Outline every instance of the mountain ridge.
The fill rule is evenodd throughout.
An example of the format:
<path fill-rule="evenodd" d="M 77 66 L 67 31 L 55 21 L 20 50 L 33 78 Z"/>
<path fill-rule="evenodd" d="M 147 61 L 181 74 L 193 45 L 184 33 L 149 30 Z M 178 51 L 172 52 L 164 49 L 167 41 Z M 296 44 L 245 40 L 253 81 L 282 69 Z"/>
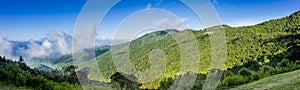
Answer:
<path fill-rule="evenodd" d="M 235 66 L 243 65 L 249 61 L 258 61 L 262 63 L 261 60 L 265 58 L 270 59 L 274 59 L 270 56 L 280 53 L 288 49 L 288 42 L 278 43 L 282 41 L 273 38 L 280 37 L 284 37 L 288 35 L 293 35 L 294 31 L 289 31 L 290 27 L 287 27 L 290 17 L 292 16 L 294 17 L 293 19 L 296 23 L 300 21 L 299 18 L 295 18 L 300 16 L 293 16 L 299 14 L 290 14 L 292 15 L 277 19 L 269 20 L 256 25 L 250 26 L 235 27 L 231 27 L 227 25 L 219 25 L 210 28 L 215 28 L 220 26 L 224 29 L 226 37 L 227 45 L 226 67 L 225 70 L 231 68 Z M 180 53 L 178 45 L 174 39 L 169 34 L 163 34 L 166 36 L 161 36 L 153 38 L 140 38 L 130 43 L 129 59 L 131 59 L 131 63 L 136 69 L 141 71 L 146 70 L 150 67 L 150 63 L 147 58 L 148 58 L 147 53 L 154 49 L 160 49 L 168 54 L 166 58 L 167 68 L 167 72 L 164 73 L 163 77 L 174 77 L 179 70 L 180 66 Z M 200 64 L 199 68 L 201 69 L 199 72 L 205 73 L 211 69 L 209 65 L 211 57 L 210 53 L 211 53 L 210 41 L 208 33 L 208 29 L 200 30 L 197 31 L 193 30 L 192 31 L 197 39 L 198 47 L 200 51 Z M 113 53 L 109 51 L 107 53 L 97 57 L 98 64 L 101 70 L 102 74 L 107 78 L 115 72 L 116 72 L 116 68 L 114 66 L 111 55 Z M 158 81 L 142 85 L 144 87 L 156 87 L 161 78 Z M 123 50 L 122 45 L 118 45 L 113 47 L 119 48 L 116 50 Z M 157 36 L 158 32 L 154 32 L 147 35 Z M 180 34 L 187 31 L 181 31 Z M 295 26 L 294 24 L 290 26 Z M 294 13 L 300 13 L 299 12 Z"/>
<path fill-rule="evenodd" d="M 237 66 L 241 66 L 251 61 L 255 61 L 262 64 L 268 64 L 272 65 L 277 62 L 282 60 L 282 58 L 287 58 L 291 60 L 295 59 L 289 56 L 290 55 L 294 55 L 298 53 L 288 49 L 292 48 L 295 49 L 300 42 L 298 37 L 300 21 L 300 10 L 288 16 L 278 19 L 274 19 L 263 22 L 256 25 L 237 27 L 233 27 L 226 25 L 220 25 L 212 27 L 207 28 L 202 30 L 186 30 L 174 33 L 178 34 L 190 31 L 193 32 L 194 36 L 197 40 L 198 47 L 200 56 L 200 67 L 199 73 L 207 73 L 211 69 L 210 64 L 211 60 L 211 49 L 209 35 L 210 34 L 209 29 L 222 27 L 226 36 L 227 49 L 226 64 L 225 70 L 230 69 L 234 69 L 233 67 Z M 96 57 L 101 72 L 106 80 L 104 81 L 109 81 L 109 77 L 114 74 L 117 70 L 112 59 L 112 55 L 120 55 L 124 53 L 128 53 L 129 55 L 130 62 L 134 67 L 136 69 L 140 71 L 144 71 L 150 68 L 150 63 L 148 60 L 149 56 L 147 55 L 154 49 L 159 49 L 163 51 L 166 55 L 166 65 L 167 63 L 166 71 L 160 78 L 152 82 L 146 83 L 141 87 L 148 88 L 158 88 L 160 83 L 164 78 L 173 77 L 173 78 L 177 76 L 179 71 L 181 61 L 180 56 L 180 52 L 178 44 L 169 34 L 164 31 L 158 31 L 156 32 L 149 33 L 131 42 L 112 46 L 109 48 L 116 48 L 117 51 L 112 52 L 111 49 L 100 55 Z M 129 44 L 130 52 L 122 52 L 127 44 Z M 89 76 L 92 80 L 95 75 L 89 74 Z M 287 54 L 287 55 L 279 56 L 282 54 Z M 120 61 L 125 59 L 119 58 Z M 87 65 L 86 65 L 86 67 L 92 67 Z M 126 74 L 132 74 L 131 72 Z M 114 53 L 119 51 L 119 53 Z"/>

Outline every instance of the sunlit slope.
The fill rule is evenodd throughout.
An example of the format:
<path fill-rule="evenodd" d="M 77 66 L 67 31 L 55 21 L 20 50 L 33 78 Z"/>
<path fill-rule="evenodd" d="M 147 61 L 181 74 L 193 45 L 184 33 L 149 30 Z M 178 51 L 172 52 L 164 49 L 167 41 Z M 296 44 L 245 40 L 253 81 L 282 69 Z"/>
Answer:
<path fill-rule="evenodd" d="M 98 64 L 104 77 L 108 80 L 111 75 L 117 71 L 112 59 L 112 55 L 119 63 L 126 59 L 123 54 L 128 54 L 129 59 L 131 64 L 136 70 L 141 71 L 146 71 L 150 68 L 151 64 L 149 60 L 149 54 L 153 50 L 157 49 L 163 51 L 165 55 L 166 71 L 162 74 L 160 78 L 152 82 L 144 84 L 142 85 L 145 87 L 157 88 L 161 79 L 167 77 L 173 77 L 179 74 L 180 69 L 182 60 L 181 59 L 181 52 L 179 47 L 179 43 L 189 43 L 190 40 L 180 42 L 176 42 L 176 40 L 170 34 L 177 35 L 189 32 L 193 32 L 194 36 L 185 36 L 188 37 L 195 37 L 199 52 L 200 59 L 199 57 L 200 62 L 199 67 L 192 67 L 195 68 L 199 68 L 199 73 L 206 73 L 210 69 L 211 61 L 211 45 L 209 35 L 214 34 L 205 29 L 203 30 L 186 30 L 178 32 L 159 31 L 147 34 L 129 43 L 129 48 L 125 47 L 126 43 L 121 45 L 113 46 L 115 51 L 109 51 L 97 57 Z M 214 29 L 221 28 L 225 31 L 227 47 L 226 66 L 227 67 L 223 69 L 234 67 L 232 66 L 242 65 L 250 61 L 268 62 L 268 60 L 280 61 L 285 56 L 278 58 L 273 56 L 277 56 L 288 50 L 292 46 L 298 45 L 299 41 L 295 36 L 299 31 L 300 19 L 299 21 L 300 12 L 296 12 L 290 16 L 279 19 L 272 20 L 261 23 L 253 26 L 235 27 L 231 27 L 226 25 L 211 27 L 210 29 Z M 122 64 L 117 65 L 117 66 L 126 68 Z M 127 49 L 130 51 L 128 52 L 121 52 Z M 189 54 L 192 56 L 197 55 L 194 53 Z M 160 75 L 158 73 L 154 75 Z"/>

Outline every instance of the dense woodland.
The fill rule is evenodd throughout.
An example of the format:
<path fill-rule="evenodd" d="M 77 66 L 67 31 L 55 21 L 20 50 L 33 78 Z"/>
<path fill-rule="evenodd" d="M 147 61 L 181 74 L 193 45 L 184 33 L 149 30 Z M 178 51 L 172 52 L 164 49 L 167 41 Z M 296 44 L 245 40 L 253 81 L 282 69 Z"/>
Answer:
<path fill-rule="evenodd" d="M 35 68 L 33 69 L 26 65 L 21 55 L 20 59 L 16 61 L 17 60 L 8 59 L 4 56 L 0 56 L 0 89 L 12 89 L 15 87 L 19 89 L 24 89 L 45 90 L 82 90 L 82 84 L 88 87 L 85 89 L 107 89 L 100 83 L 102 82 L 90 80 L 87 77 L 87 73 L 83 71 L 77 70 L 77 66 L 71 65 L 66 67 L 62 67 L 62 70 L 57 70 L 57 69 L 50 71 L 43 70 L 39 70 Z M 122 89 L 122 88 L 133 89 L 133 88 L 138 89 L 141 84 L 131 81 L 125 78 L 124 75 L 134 77 L 135 79 L 135 76 L 131 75 L 122 74 L 118 72 L 111 76 L 111 82 L 108 83 L 110 83 L 112 87 Z M 79 82 L 78 78 L 76 77 L 81 77 L 87 80 L 81 80 L 86 82 L 85 84 Z M 87 85 L 86 83 L 96 83 L 99 85 L 95 86 L 88 86 Z M 7 85 L 7 88 L 2 87 Z"/>
<path fill-rule="evenodd" d="M 177 31 L 173 30 L 165 31 L 160 31 L 147 34 L 131 42 L 129 47 L 130 51 L 128 51 L 131 64 L 139 71 L 144 71 L 150 68 L 149 54 L 152 50 L 157 49 L 162 50 L 166 55 L 167 71 L 158 79 L 152 82 L 146 83 L 142 83 L 141 88 L 146 88 L 157 89 L 170 86 L 172 81 L 185 74 L 178 75 L 181 65 L 180 51 L 178 44 L 170 34 L 170 33 L 181 34 L 190 31 L 194 33 L 198 45 L 200 56 L 200 63 L 199 67 L 200 69 L 198 74 L 199 78 L 203 79 L 196 83 L 195 88 L 200 89 L 206 76 L 214 67 L 210 67 L 211 61 L 211 47 L 209 35 L 209 30 L 215 28 L 221 28 L 225 31 L 227 47 L 226 64 L 223 70 L 224 74 L 218 86 L 219 89 L 231 88 L 248 83 L 270 76 L 299 69 L 300 43 L 300 12 L 298 11 L 289 16 L 278 19 L 270 20 L 253 26 L 233 27 L 225 25 L 217 26 L 202 30 L 191 30 Z M 113 52 L 110 50 L 103 54 L 97 57 L 98 64 L 104 77 L 109 81 L 109 77 L 114 74 L 117 70 L 114 64 L 112 55 L 117 55 L 114 57 L 122 56 L 124 47 L 125 44 L 114 46 L 111 48 L 118 48 Z M 122 61 L 122 57 L 118 59 Z M 93 74 L 89 74 L 89 76 L 93 76 Z"/>
<path fill-rule="evenodd" d="M 225 32 L 227 47 L 226 64 L 224 69 L 214 69 L 210 67 L 211 61 L 211 49 L 208 29 L 200 30 L 191 30 L 177 31 L 173 30 L 165 31 L 160 31 L 147 34 L 131 42 L 130 43 L 130 49 L 129 53 L 131 61 L 130 62 L 137 70 L 144 71 L 150 68 L 149 53 L 154 49 L 161 49 L 166 55 L 166 59 L 167 69 L 160 78 L 152 82 L 146 83 L 139 83 L 128 80 L 123 76 L 127 76 L 136 77 L 131 73 L 116 72 L 117 71 L 112 59 L 112 54 L 117 55 L 121 55 L 124 53 L 115 53 L 108 49 L 107 48 L 97 55 L 97 61 L 102 74 L 106 80 L 100 82 L 108 82 L 114 89 L 159 89 L 164 90 L 170 87 L 178 77 L 182 77 L 186 75 L 193 74 L 197 75 L 197 79 L 192 89 L 202 89 L 208 73 L 214 71 L 224 71 L 221 79 L 216 89 L 225 89 L 234 88 L 238 86 L 259 80 L 267 77 L 284 73 L 300 69 L 300 12 L 296 12 L 289 16 L 264 22 L 253 26 L 231 27 L 226 25 L 216 26 L 210 28 L 223 28 Z M 28 68 L 21 56 L 19 61 L 14 61 L 7 59 L 3 56 L 1 58 L 1 66 L 0 71 L 1 85 L 15 86 L 15 87 L 35 89 L 82 89 L 79 84 L 76 74 L 76 72 L 82 70 L 76 70 L 76 66 L 66 66 L 60 70 L 46 71 Z M 200 70 L 196 73 L 188 72 L 185 74 L 178 74 L 181 66 L 180 51 L 177 42 L 168 33 L 182 34 L 188 31 L 192 31 L 197 40 L 200 56 Z M 90 78 L 95 75 L 82 71 L 82 77 Z M 112 48 L 125 49 L 124 44 L 112 46 Z M 177 89 L 185 89 L 185 87 L 174 87 Z M 55 62 L 61 65 L 65 62 Z M 86 82 L 94 82 L 88 79 L 87 78 Z M 87 65 L 85 66 L 88 68 L 91 66 Z"/>
<path fill-rule="evenodd" d="M 77 79 L 75 72 L 76 67 L 73 66 L 65 67 L 64 70 L 54 70 L 50 72 L 42 70 L 34 69 L 33 69 L 26 65 L 23 58 L 22 57 L 17 61 L 11 59 L 7 59 L 4 55 L 3 57 L 0 57 L 0 78 L 1 80 L 0 85 L 8 86 L 13 87 L 27 88 L 31 89 L 44 90 L 57 90 L 61 89 L 65 90 L 72 89 L 81 89 L 81 88 Z"/>

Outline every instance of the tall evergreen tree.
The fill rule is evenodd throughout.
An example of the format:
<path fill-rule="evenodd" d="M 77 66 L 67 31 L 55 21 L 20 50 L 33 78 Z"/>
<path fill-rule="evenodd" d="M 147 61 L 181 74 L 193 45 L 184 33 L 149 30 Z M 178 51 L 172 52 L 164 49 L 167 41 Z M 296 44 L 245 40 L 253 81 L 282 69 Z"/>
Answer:
<path fill-rule="evenodd" d="M 23 62 L 25 60 L 21 57 L 23 56 L 20 56 L 19 61 L 19 62 Z"/>
<path fill-rule="evenodd" d="M 0 57 L 0 61 L 3 61 L 3 59 L 1 55 Z"/>

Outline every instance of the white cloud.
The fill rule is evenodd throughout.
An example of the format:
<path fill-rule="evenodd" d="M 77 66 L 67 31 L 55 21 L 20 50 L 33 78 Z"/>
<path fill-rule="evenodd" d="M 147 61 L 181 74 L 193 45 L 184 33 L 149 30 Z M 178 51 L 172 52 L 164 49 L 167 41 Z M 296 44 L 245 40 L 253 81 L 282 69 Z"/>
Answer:
<path fill-rule="evenodd" d="M 0 55 L 2 56 L 6 56 L 11 57 L 10 53 L 12 53 L 12 49 L 11 44 L 9 41 L 2 37 L 0 37 Z"/>
<path fill-rule="evenodd" d="M 164 18 L 160 20 L 159 20 L 154 23 L 155 26 L 159 28 L 166 28 L 170 25 L 168 24 L 170 20 L 169 18 Z"/>
<path fill-rule="evenodd" d="M 20 52 L 24 52 L 21 54 L 23 54 L 30 58 L 35 57 L 51 56 L 53 54 L 61 54 L 59 55 L 67 54 L 71 53 L 71 43 L 72 37 L 61 31 L 57 30 L 56 30 L 43 39 L 38 41 L 30 41 L 27 45 L 28 49 L 19 49 Z"/>
<path fill-rule="evenodd" d="M 149 2 L 146 7 L 146 9 L 150 9 L 152 6 L 151 2 L 150 4 Z"/>
<path fill-rule="evenodd" d="M 46 48 L 51 48 L 53 44 L 51 43 L 47 40 L 45 40 L 44 42 L 43 40 L 42 46 Z"/>
<path fill-rule="evenodd" d="M 154 21 L 154 25 L 156 28 L 165 29 L 171 29 L 184 30 L 189 28 L 190 27 L 186 24 L 184 23 L 189 19 L 185 18 L 181 18 L 176 20 L 168 18 L 164 18 L 160 20 L 159 20 L 155 22 Z"/>
<path fill-rule="evenodd" d="M 67 54 L 71 52 L 71 48 L 72 38 L 70 35 L 68 35 L 65 33 L 61 31 L 58 30 L 54 32 L 53 31 L 52 36 L 49 37 L 54 39 L 54 41 L 53 41 L 56 48 L 59 52 L 59 53 L 63 54 Z"/>
<path fill-rule="evenodd" d="M 1 56 L 5 56 L 16 59 L 20 56 L 22 56 L 25 58 L 42 57 L 62 55 L 71 53 L 72 37 L 69 35 L 61 31 L 57 30 L 57 31 L 52 32 L 49 34 L 44 38 L 40 40 L 21 41 L 11 41 L 6 39 L 2 37 L 0 37 L 0 54 Z"/>
<path fill-rule="evenodd" d="M 74 46 L 73 51 L 76 52 L 80 51 L 87 48 L 93 48 L 94 46 L 93 42 L 94 42 L 95 39 L 94 38 L 96 30 L 96 26 L 94 25 L 90 25 L 90 26 L 83 30 L 80 30 L 75 33 L 77 35 L 74 35 Z"/>
<path fill-rule="evenodd" d="M 53 49 L 49 47 L 46 45 L 45 44 L 49 41 L 42 41 L 42 44 L 37 43 L 39 42 L 30 41 L 27 45 L 27 48 L 29 49 L 22 49 L 17 51 L 22 52 L 25 56 L 26 57 L 39 57 L 49 55 L 52 51 L 53 53 Z"/>

